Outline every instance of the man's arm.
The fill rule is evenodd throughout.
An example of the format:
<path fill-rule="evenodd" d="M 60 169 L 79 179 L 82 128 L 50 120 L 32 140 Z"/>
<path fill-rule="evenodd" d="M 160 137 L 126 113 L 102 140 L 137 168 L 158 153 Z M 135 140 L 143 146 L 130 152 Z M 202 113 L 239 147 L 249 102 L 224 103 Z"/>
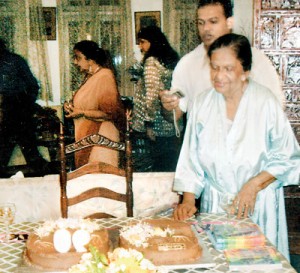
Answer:
<path fill-rule="evenodd" d="M 185 98 L 180 98 L 179 96 L 175 95 L 170 95 L 170 91 L 168 90 L 161 91 L 159 95 L 162 105 L 162 112 L 164 116 L 169 122 L 173 122 L 174 120 L 173 114 L 173 110 L 175 110 L 175 114 L 176 120 L 177 121 L 181 118 L 186 110 L 185 108 L 181 109 L 179 105 L 180 101 L 180 100 L 184 100 L 188 101 L 188 98 L 186 92 L 186 80 L 185 75 L 187 68 L 186 62 L 184 60 L 184 56 L 177 64 L 173 72 L 172 77 L 172 81 L 171 86 L 174 87 L 180 91 L 184 97 Z M 182 107 L 182 102 L 181 105 Z"/>
<path fill-rule="evenodd" d="M 183 115 L 183 110 L 182 112 L 179 106 L 180 97 L 179 99 L 178 96 L 174 95 L 170 95 L 168 93 L 170 92 L 167 90 L 163 90 L 165 91 L 161 91 L 159 95 L 163 107 L 162 108 L 162 112 L 164 116 L 169 122 L 173 122 L 174 118 L 173 110 L 175 110 L 175 116 L 177 122 Z"/>

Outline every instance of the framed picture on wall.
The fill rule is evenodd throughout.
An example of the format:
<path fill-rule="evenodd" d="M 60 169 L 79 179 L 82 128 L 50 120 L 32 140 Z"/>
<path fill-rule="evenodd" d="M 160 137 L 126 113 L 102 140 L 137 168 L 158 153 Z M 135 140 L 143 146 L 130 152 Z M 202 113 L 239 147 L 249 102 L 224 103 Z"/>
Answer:
<path fill-rule="evenodd" d="M 45 22 L 45 27 L 47 38 L 47 40 L 56 40 L 56 8 L 54 7 L 43 7 L 43 15 Z"/>
<path fill-rule="evenodd" d="M 47 40 L 56 40 L 56 8 L 54 7 L 42 7 L 42 14 L 44 21 L 45 32 Z M 40 24 L 38 16 L 38 10 L 34 9 L 35 8 L 30 8 L 30 39 L 33 40 L 41 40 L 44 33 L 40 35 L 40 31 L 42 31 L 42 29 L 40 29 Z"/>
<path fill-rule="evenodd" d="M 161 27 L 161 12 L 159 11 L 147 11 L 143 12 L 135 12 L 135 30 L 136 40 L 136 44 L 138 44 L 138 42 L 137 35 L 140 29 L 147 26 L 156 26 Z"/>

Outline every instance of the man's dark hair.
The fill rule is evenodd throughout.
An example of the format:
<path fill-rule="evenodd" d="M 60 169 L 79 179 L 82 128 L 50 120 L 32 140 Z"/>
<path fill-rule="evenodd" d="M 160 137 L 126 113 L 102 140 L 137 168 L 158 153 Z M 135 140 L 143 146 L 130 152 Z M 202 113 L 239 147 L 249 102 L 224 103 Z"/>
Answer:
<path fill-rule="evenodd" d="M 213 42 L 210 46 L 208 50 L 208 55 L 210 59 L 212 57 L 211 56 L 215 50 L 222 48 L 230 47 L 235 53 L 237 58 L 240 62 L 242 66 L 244 71 L 249 71 L 251 70 L 252 62 L 252 55 L 251 46 L 249 41 L 245 36 L 231 33 L 220 37 Z"/>
<path fill-rule="evenodd" d="M 221 5 L 223 8 L 225 17 L 228 18 L 233 16 L 233 5 L 232 0 L 199 0 L 198 5 L 198 9 L 204 7 L 208 5 Z"/>

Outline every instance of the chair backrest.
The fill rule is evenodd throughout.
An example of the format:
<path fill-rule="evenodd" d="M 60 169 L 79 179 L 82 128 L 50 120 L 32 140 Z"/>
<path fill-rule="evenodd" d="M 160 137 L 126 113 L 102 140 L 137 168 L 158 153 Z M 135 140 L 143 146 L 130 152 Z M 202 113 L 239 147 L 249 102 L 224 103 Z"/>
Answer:
<path fill-rule="evenodd" d="M 61 201 L 61 213 L 63 218 L 68 218 L 68 208 L 71 206 L 92 198 L 99 197 L 120 201 L 126 203 L 127 214 L 128 218 L 133 216 L 133 201 L 132 178 L 133 173 L 132 162 L 132 149 L 130 139 L 129 126 L 127 123 L 127 129 L 125 135 L 125 142 L 115 142 L 99 134 L 90 135 L 74 143 L 65 146 L 64 135 L 64 126 L 61 124 L 59 140 L 60 150 L 60 179 Z M 90 164 L 83 166 L 77 170 L 67 173 L 66 166 L 66 154 L 70 154 L 83 149 L 96 145 L 119 151 L 125 153 L 125 161 L 124 168 L 118 168 L 102 162 Z M 126 181 L 126 193 L 122 194 L 106 188 L 102 187 L 93 188 L 83 192 L 71 198 L 68 198 L 67 187 L 68 180 L 69 180 L 87 173 L 109 173 L 117 175 L 124 176 Z M 115 217 L 110 213 L 100 212 L 88 215 L 84 218 L 102 218 Z"/>

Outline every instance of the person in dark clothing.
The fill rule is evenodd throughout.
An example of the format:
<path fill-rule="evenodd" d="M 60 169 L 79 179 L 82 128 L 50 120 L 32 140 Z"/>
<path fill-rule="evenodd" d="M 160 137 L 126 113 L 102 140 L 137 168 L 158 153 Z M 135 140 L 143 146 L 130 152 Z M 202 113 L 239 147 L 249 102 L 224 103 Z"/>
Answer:
<path fill-rule="evenodd" d="M 28 65 L 24 58 L 14 53 L 10 52 L 7 48 L 4 40 L 0 38 L 0 169 L 3 173 L 7 167 L 15 145 L 18 144 L 21 149 L 26 161 L 29 166 L 37 169 L 43 167 L 46 162 L 40 154 L 37 148 L 37 144 L 35 132 L 35 124 L 33 119 L 35 102 L 39 91 L 39 86 Z"/>

